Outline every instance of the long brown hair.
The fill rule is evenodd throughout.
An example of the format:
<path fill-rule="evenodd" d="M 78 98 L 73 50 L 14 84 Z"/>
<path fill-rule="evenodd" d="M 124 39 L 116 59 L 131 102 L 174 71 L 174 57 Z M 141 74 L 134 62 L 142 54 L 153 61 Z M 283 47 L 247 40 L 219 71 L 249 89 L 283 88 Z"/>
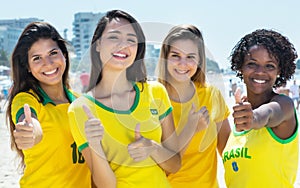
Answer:
<path fill-rule="evenodd" d="M 140 25 L 137 20 L 127 13 L 123 11 L 119 10 L 112 10 L 107 12 L 105 16 L 102 17 L 98 23 L 93 36 L 91 44 L 90 54 L 92 63 L 91 68 L 90 81 L 87 90 L 88 92 L 92 89 L 101 81 L 102 77 L 102 71 L 103 63 L 100 58 L 99 52 L 96 51 L 96 41 L 100 39 L 105 29 L 107 24 L 116 18 L 122 18 L 128 21 L 132 26 L 137 35 L 138 43 L 137 55 L 136 56 L 135 61 L 131 66 L 127 68 L 126 73 L 127 79 L 130 81 L 146 82 L 147 78 L 146 67 L 144 62 L 145 50 L 145 37 L 142 29 Z"/>

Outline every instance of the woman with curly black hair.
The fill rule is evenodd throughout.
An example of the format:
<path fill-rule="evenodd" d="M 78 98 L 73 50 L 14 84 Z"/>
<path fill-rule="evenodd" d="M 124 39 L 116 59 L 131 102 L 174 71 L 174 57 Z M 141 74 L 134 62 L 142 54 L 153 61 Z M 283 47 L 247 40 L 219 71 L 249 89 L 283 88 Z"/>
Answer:
<path fill-rule="evenodd" d="M 272 30 L 261 29 L 253 32 L 242 38 L 234 48 L 231 55 L 231 69 L 237 72 L 237 76 L 244 80 L 247 90 L 247 96 L 241 97 L 239 90 L 235 93 L 236 104 L 233 108 L 234 127 L 222 155 L 225 171 L 225 180 L 228 187 L 293 187 L 296 178 L 298 163 L 298 124 L 297 117 L 293 101 L 287 96 L 278 94 L 274 92 L 274 88 L 286 83 L 291 78 L 295 71 L 296 66 L 295 61 L 297 54 L 293 46 L 286 37 L 277 32 Z"/>

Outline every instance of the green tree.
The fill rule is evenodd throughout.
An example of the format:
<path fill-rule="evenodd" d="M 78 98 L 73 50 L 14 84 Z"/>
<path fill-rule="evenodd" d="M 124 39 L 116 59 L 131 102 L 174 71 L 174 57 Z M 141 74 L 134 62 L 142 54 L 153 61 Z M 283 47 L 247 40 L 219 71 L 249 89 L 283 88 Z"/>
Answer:
<path fill-rule="evenodd" d="M 207 68 L 206 66 L 207 72 L 209 72 L 220 73 L 220 69 L 217 62 L 208 58 L 206 58 Z"/>

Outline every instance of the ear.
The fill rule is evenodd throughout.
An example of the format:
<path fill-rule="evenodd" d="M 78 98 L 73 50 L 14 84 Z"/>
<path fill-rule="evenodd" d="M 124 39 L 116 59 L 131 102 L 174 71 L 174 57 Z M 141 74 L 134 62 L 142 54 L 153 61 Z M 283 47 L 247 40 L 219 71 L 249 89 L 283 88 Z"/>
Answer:
<path fill-rule="evenodd" d="M 99 38 L 96 42 L 96 51 L 99 52 L 100 52 L 101 43 Z"/>

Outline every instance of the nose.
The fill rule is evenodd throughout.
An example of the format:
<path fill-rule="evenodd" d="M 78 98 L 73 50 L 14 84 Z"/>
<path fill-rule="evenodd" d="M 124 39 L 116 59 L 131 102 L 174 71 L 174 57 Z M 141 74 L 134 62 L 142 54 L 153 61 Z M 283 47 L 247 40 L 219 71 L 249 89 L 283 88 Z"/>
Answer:
<path fill-rule="evenodd" d="M 43 63 L 47 65 L 48 64 L 53 64 L 53 62 L 51 58 L 52 57 L 47 56 L 45 58 L 44 56 Z"/>
<path fill-rule="evenodd" d="M 185 58 L 180 58 L 178 62 L 179 62 L 180 65 L 187 65 L 188 64 L 188 60 Z"/>
<path fill-rule="evenodd" d="M 127 40 L 123 39 L 125 40 L 120 40 L 119 44 L 117 45 L 122 49 L 128 47 L 133 44 L 130 44 Z"/>
<path fill-rule="evenodd" d="M 261 73 L 265 72 L 265 67 L 260 65 L 259 64 L 256 68 L 256 72 Z"/>

